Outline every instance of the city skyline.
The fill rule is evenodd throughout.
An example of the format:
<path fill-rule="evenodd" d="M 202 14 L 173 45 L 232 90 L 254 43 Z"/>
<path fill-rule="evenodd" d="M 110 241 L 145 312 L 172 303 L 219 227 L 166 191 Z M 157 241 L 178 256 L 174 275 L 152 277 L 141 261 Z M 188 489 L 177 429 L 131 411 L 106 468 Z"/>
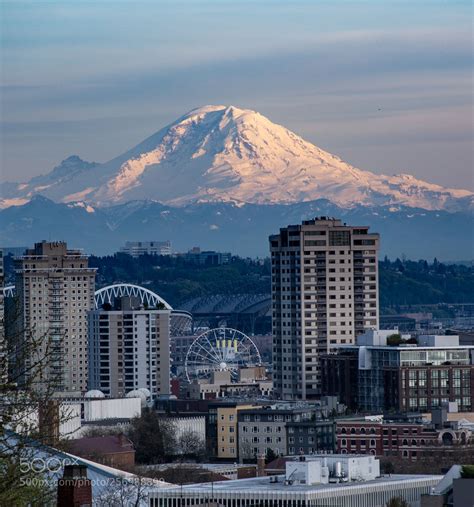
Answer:
<path fill-rule="evenodd" d="M 473 5 L 463 0 L 0 0 L 0 471 L 0 505 L 117 505 L 142 507 L 213 506 L 315 507 L 335 503 L 341 507 L 470 506 L 474 490 L 474 215 Z"/>

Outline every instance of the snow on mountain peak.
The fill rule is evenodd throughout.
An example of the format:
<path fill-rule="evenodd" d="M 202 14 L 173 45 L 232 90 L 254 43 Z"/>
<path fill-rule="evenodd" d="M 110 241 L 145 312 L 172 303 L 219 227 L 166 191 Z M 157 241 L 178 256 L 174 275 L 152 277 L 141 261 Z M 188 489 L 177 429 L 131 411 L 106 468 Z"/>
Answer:
<path fill-rule="evenodd" d="M 190 111 L 119 157 L 93 168 L 82 161 L 72 160 L 72 166 L 79 166 L 69 173 L 41 188 L 41 192 L 53 199 L 67 202 L 78 200 L 101 206 L 130 201 L 150 199 L 171 205 L 184 205 L 190 202 L 231 201 L 242 203 L 291 203 L 325 198 L 343 207 L 351 207 L 358 204 L 373 205 L 385 205 L 400 204 L 428 209 L 464 209 L 472 206 L 474 193 L 464 190 L 448 189 L 419 180 L 408 174 L 390 176 L 378 175 L 352 167 L 337 157 L 318 148 L 284 127 L 273 123 L 258 112 L 233 106 L 207 105 Z M 18 195 L 8 197 L 25 197 L 19 188 Z"/>

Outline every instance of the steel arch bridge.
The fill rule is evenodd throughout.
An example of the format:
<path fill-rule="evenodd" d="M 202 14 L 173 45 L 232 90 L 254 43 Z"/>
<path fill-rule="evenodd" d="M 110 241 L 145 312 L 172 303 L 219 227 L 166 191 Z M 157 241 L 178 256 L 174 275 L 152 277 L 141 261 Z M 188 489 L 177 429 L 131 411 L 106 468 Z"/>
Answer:
<path fill-rule="evenodd" d="M 115 298 L 126 296 L 139 298 L 142 304 L 146 305 L 149 307 L 155 307 L 160 303 L 164 305 L 167 310 L 174 310 L 166 301 L 157 294 L 143 287 L 131 284 L 121 283 L 123 284 L 114 284 L 100 289 L 95 292 L 95 306 L 98 310 L 103 304 L 108 303 L 112 304 Z"/>

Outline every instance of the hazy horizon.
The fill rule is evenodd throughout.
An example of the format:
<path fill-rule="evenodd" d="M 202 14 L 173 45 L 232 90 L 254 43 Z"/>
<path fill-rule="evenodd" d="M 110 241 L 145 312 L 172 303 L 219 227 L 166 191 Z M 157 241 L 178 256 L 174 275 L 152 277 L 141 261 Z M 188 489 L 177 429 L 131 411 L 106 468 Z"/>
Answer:
<path fill-rule="evenodd" d="M 76 154 L 85 160 L 104 162 L 120 154 L 191 109 L 207 104 L 224 104 L 253 109 L 357 167 L 384 174 L 407 173 L 438 184 L 474 190 L 472 139 L 472 8 L 470 2 L 420 1 L 375 2 L 245 1 L 175 1 L 171 2 L 77 1 L 2 2 L 1 121 L 1 181 L 22 181 L 49 171 L 68 155 Z"/>

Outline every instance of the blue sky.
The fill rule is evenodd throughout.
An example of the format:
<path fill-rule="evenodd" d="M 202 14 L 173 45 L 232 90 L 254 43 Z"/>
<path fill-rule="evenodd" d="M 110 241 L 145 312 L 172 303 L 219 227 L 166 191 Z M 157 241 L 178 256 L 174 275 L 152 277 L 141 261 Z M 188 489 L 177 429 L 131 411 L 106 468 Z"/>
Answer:
<path fill-rule="evenodd" d="M 230 104 L 254 109 L 358 167 L 388 174 L 405 172 L 445 185 L 474 189 L 472 138 L 473 131 L 472 92 L 472 10 L 470 2 L 442 1 L 291 1 L 273 0 L 259 1 L 201 0 L 145 1 L 72 0 L 15 2 L 1 1 L 1 153 L 2 179 L 17 181 L 48 171 L 68 155 L 77 154 L 86 160 L 105 161 L 116 156 L 192 108 L 207 104 Z"/>

